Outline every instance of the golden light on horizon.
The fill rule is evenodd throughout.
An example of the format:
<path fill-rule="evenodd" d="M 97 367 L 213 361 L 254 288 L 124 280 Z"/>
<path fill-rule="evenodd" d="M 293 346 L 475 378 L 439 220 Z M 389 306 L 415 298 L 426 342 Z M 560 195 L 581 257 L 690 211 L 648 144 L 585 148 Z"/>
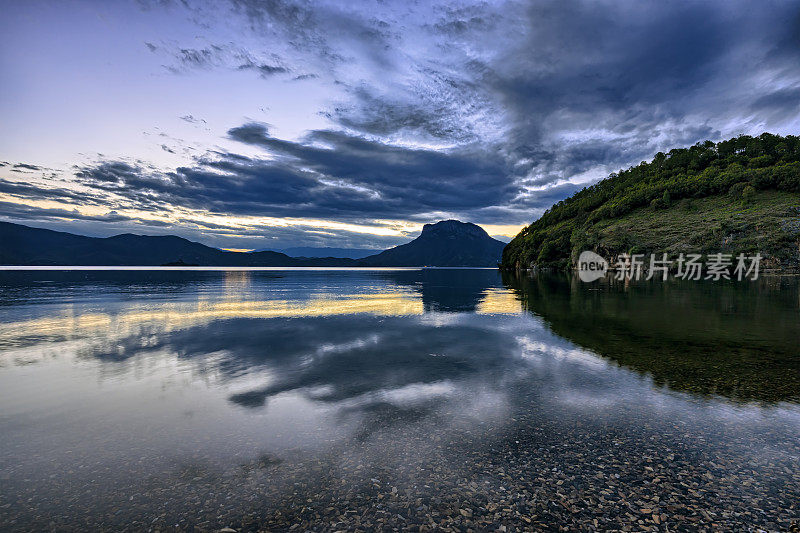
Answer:
<path fill-rule="evenodd" d="M 485 224 L 479 224 L 489 235 L 500 236 L 505 236 L 511 238 L 515 236 L 526 226 L 525 224 L 511 225 Z"/>
<path fill-rule="evenodd" d="M 230 215 L 180 207 L 174 207 L 156 212 L 123 207 L 125 198 L 109 193 L 108 207 L 95 205 L 81 205 L 64 201 L 31 199 L 7 193 L 0 193 L 0 201 L 21 206 L 64 211 L 50 216 L 66 221 L 77 220 L 83 217 L 105 217 L 112 216 L 129 218 L 130 222 L 143 224 L 156 223 L 165 233 L 182 229 L 196 231 L 218 238 L 243 239 L 262 237 L 257 233 L 270 228 L 298 228 L 305 232 L 334 236 L 338 232 L 385 237 L 406 238 L 410 241 L 414 234 L 421 231 L 424 223 L 397 219 L 373 219 L 360 223 L 342 222 L 331 220 L 301 217 L 277 217 L 246 215 Z M 479 224 L 489 235 L 513 237 L 522 229 L 524 225 Z M 250 252 L 255 248 L 233 247 L 223 247 L 225 251 Z M 78 190 L 83 188 L 64 180 L 65 185 Z"/>
<path fill-rule="evenodd" d="M 154 214 L 153 212 L 121 207 L 108 208 L 95 205 L 82 205 L 61 201 L 29 199 L 6 193 L 0 193 L 0 201 L 22 206 L 64 211 L 63 215 L 52 215 L 63 220 L 71 220 L 70 214 L 74 213 L 76 219 L 82 216 L 101 217 L 112 214 L 130 218 L 132 223 L 136 221 L 166 223 L 179 227 L 194 228 L 202 231 L 222 228 L 231 231 L 230 237 L 253 237 L 246 232 L 271 227 L 298 227 L 313 230 L 331 230 L 378 236 L 401 237 L 420 229 L 423 224 L 401 220 L 373 220 L 368 223 L 359 224 L 311 218 L 248 216 L 235 216 L 177 207 Z M 113 196 L 109 198 L 109 205 L 115 205 L 112 200 L 124 200 Z M 229 250 L 248 250 L 237 248 L 232 248 Z"/>

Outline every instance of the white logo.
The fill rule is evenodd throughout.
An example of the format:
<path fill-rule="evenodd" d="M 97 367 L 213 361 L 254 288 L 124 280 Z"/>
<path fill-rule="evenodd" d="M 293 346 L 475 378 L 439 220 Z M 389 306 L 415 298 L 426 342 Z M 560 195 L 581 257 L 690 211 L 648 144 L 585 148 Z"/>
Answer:
<path fill-rule="evenodd" d="M 582 282 L 591 282 L 604 277 L 608 269 L 608 263 L 604 258 L 593 252 L 589 251 L 583 251 L 578 258 L 578 275 Z"/>

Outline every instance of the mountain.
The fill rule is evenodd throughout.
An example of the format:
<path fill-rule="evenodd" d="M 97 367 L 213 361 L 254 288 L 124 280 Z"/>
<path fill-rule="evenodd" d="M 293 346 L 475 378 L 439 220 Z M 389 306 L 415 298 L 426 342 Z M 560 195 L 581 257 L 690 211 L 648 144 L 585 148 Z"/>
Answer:
<path fill-rule="evenodd" d="M 448 220 L 424 225 L 421 235 L 409 243 L 395 247 L 358 261 L 360 266 L 471 266 L 496 267 L 505 244 L 491 237 L 479 226 L 454 220 Z"/>
<path fill-rule="evenodd" d="M 411 242 L 362 259 L 327 257 L 294 257 L 275 251 L 241 252 L 224 251 L 176 236 L 148 236 L 125 234 L 104 238 L 90 237 L 0 221 L 0 265 L 101 266 L 273 266 L 282 267 L 315 266 L 365 267 L 378 266 L 496 266 L 504 244 L 490 237 L 479 226 L 455 221 L 445 221 L 425 225 L 420 237 Z"/>
<path fill-rule="evenodd" d="M 710 141 L 656 155 L 653 160 L 616 173 L 556 204 L 514 238 L 503 251 L 501 267 L 509 270 L 539 267 L 554 268 L 573 268 L 580 251 L 591 250 L 612 261 L 619 253 L 667 253 L 672 259 L 681 253 L 762 254 L 762 268 L 789 271 L 800 270 L 800 136 L 783 137 L 766 133 L 758 137 L 742 136 L 716 143 Z"/>
<path fill-rule="evenodd" d="M 281 253 L 268 251 L 245 253 L 223 251 L 176 236 L 148 236 L 125 234 L 104 238 L 81 236 L 63 232 L 36 228 L 0 221 L 0 265 L 70 265 L 83 266 L 94 265 L 113 266 L 134 265 L 139 266 L 180 265 L 229 266 L 309 266 L 306 260 L 293 258 Z M 349 266 L 353 261 L 338 259 L 316 260 L 313 266 Z"/>
<path fill-rule="evenodd" d="M 327 247 L 293 247 L 289 248 L 281 249 L 275 251 L 283 253 L 292 257 L 317 258 L 340 258 L 359 259 L 382 252 L 380 249 L 339 248 Z"/>

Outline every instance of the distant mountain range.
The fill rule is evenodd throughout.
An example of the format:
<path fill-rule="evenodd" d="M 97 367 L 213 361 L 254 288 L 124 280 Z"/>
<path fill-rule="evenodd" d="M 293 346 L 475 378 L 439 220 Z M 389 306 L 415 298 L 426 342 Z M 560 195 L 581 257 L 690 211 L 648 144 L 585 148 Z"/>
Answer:
<path fill-rule="evenodd" d="M 342 258 L 359 259 L 382 252 L 378 249 L 343 248 L 325 247 L 292 247 L 290 248 L 272 250 L 293 257 L 316 258 L 326 258 L 330 257 L 337 258 Z"/>
<path fill-rule="evenodd" d="M 330 257 L 293 257 L 276 251 L 234 252 L 220 250 L 176 236 L 148 236 L 125 234 L 104 238 L 89 237 L 0 221 L 0 265 L 51 266 L 285 266 L 336 266 L 357 267 L 394 266 L 496 266 L 505 244 L 492 238 L 481 228 L 474 224 L 449 220 L 425 225 L 421 235 L 409 243 L 359 259 Z"/>

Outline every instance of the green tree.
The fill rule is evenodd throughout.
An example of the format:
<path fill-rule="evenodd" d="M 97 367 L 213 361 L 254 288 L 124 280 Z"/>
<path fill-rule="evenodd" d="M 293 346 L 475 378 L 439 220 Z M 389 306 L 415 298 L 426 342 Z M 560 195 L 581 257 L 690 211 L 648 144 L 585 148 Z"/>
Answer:
<path fill-rule="evenodd" d="M 752 203 L 756 195 L 756 191 L 754 187 L 748 184 L 742 191 L 742 197 L 743 203 L 748 204 Z"/>

